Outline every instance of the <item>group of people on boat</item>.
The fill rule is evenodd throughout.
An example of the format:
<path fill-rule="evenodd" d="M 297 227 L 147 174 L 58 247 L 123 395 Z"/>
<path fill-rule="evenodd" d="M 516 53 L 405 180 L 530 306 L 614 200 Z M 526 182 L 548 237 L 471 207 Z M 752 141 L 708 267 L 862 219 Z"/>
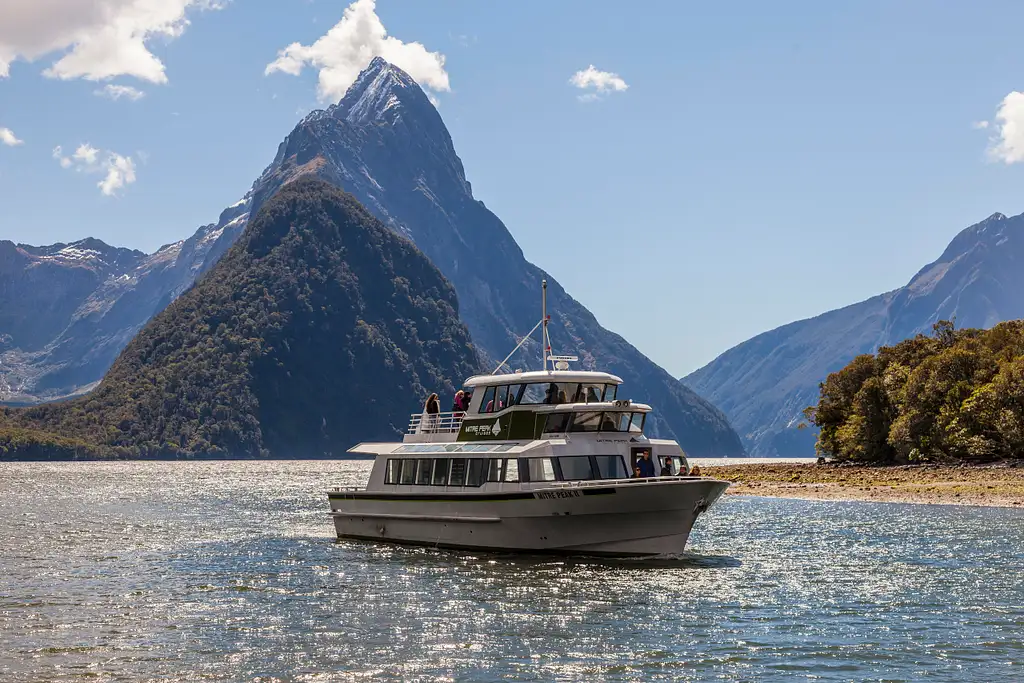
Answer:
<path fill-rule="evenodd" d="M 651 459 L 651 455 L 650 451 L 645 450 L 637 460 L 634 466 L 634 470 L 632 478 L 651 478 L 655 477 L 655 462 Z M 671 460 L 666 458 L 661 467 L 660 472 L 657 476 L 665 477 L 667 476 L 687 476 L 687 472 L 685 468 L 680 466 L 679 471 L 674 475 L 671 466 Z M 689 476 L 700 476 L 699 466 L 695 465 L 690 469 Z"/>
<path fill-rule="evenodd" d="M 429 430 L 433 430 L 438 426 L 439 416 L 441 412 L 440 399 L 437 393 L 432 392 L 427 398 L 424 404 L 423 415 L 423 426 Z M 455 393 L 453 401 L 452 412 L 454 418 L 461 418 L 469 408 L 470 403 L 472 396 L 472 392 L 460 389 Z"/>
<path fill-rule="evenodd" d="M 454 395 L 452 411 L 456 416 L 460 416 L 467 411 L 472 397 L 472 392 L 468 392 L 464 390 L 460 389 Z M 437 393 L 431 393 L 427 398 L 424 405 L 424 413 L 428 415 L 436 415 L 440 413 L 440 400 Z"/>
<path fill-rule="evenodd" d="M 574 395 L 570 401 L 565 391 L 559 388 L 556 383 L 550 383 L 545 391 L 545 395 L 543 403 L 547 405 L 555 405 L 571 403 L 592 403 L 601 401 L 601 398 L 593 386 L 588 386 L 578 385 Z"/>
<path fill-rule="evenodd" d="M 576 391 L 570 400 L 565 390 L 560 388 L 557 383 L 550 383 L 546 389 L 543 404 L 550 405 L 555 405 L 571 403 L 592 403 L 601 401 L 601 397 L 595 387 L 591 386 L 578 385 Z M 461 417 L 468 410 L 473 392 L 460 389 L 454 395 L 452 410 L 455 417 Z M 423 412 L 427 417 L 440 415 L 440 400 L 437 393 L 431 393 L 426 399 Z M 483 412 L 492 412 L 495 408 L 493 400 L 481 408 Z M 499 404 L 498 409 L 505 409 L 504 397 L 498 397 Z"/>

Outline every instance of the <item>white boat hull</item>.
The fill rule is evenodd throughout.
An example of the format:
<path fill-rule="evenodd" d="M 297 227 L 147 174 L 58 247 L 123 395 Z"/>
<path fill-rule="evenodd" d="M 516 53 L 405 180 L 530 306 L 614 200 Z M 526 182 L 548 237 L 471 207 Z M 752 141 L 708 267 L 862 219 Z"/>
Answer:
<path fill-rule="evenodd" d="M 683 551 L 696 518 L 716 501 L 726 489 L 729 483 L 712 479 L 675 477 L 646 480 L 612 480 L 577 486 L 556 485 L 531 490 L 483 491 L 477 494 L 412 493 L 335 491 L 329 497 L 338 538 L 490 551 L 618 556 L 673 555 Z"/>

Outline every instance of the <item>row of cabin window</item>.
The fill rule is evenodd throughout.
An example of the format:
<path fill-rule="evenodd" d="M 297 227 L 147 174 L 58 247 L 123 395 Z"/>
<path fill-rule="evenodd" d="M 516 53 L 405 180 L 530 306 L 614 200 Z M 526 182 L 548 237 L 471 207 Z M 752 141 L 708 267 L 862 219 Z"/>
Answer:
<path fill-rule="evenodd" d="M 543 433 L 581 432 L 619 432 L 642 433 L 645 421 L 646 413 L 636 412 L 585 412 L 571 413 L 551 413 L 546 418 Z"/>
<path fill-rule="evenodd" d="M 385 479 L 385 484 L 480 487 L 486 482 L 539 482 L 629 478 L 622 457 L 618 455 L 596 456 L 566 456 L 551 458 L 492 459 L 480 458 L 445 458 L 387 459 Z"/>
<path fill-rule="evenodd" d="M 516 384 L 486 387 L 480 405 L 480 413 L 498 412 L 514 405 L 552 405 L 568 403 L 590 403 L 615 400 L 617 392 L 617 384 L 567 383 L 544 383 Z"/>

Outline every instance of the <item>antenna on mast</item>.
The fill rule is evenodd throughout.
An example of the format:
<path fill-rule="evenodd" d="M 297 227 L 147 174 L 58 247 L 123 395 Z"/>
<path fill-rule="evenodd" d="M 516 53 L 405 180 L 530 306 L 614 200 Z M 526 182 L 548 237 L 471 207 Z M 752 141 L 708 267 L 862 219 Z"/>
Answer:
<path fill-rule="evenodd" d="M 530 331 L 527 335 L 521 338 L 513 350 L 498 365 L 490 374 L 495 375 L 506 365 L 508 360 L 527 342 L 538 327 L 542 327 L 542 366 L 544 371 L 548 371 L 548 361 L 552 363 L 552 370 L 567 370 L 569 361 L 575 362 L 579 359 L 575 356 L 556 356 L 551 354 L 551 346 L 548 325 L 550 317 L 546 310 L 546 299 L 547 281 L 542 279 L 542 318 Z"/>

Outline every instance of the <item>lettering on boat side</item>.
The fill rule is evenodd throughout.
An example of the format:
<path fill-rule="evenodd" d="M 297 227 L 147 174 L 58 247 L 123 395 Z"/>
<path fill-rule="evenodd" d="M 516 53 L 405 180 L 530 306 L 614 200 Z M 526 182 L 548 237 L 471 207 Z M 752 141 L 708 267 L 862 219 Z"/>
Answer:
<path fill-rule="evenodd" d="M 534 494 L 536 498 L 543 499 L 561 499 L 566 498 L 583 497 L 583 492 L 576 490 L 560 490 L 558 491 L 549 491 L 535 492 Z"/>
<path fill-rule="evenodd" d="M 501 433 L 500 419 L 494 421 L 494 423 L 466 425 L 465 430 L 468 434 L 472 434 L 480 436 L 488 435 L 496 437 Z"/>

